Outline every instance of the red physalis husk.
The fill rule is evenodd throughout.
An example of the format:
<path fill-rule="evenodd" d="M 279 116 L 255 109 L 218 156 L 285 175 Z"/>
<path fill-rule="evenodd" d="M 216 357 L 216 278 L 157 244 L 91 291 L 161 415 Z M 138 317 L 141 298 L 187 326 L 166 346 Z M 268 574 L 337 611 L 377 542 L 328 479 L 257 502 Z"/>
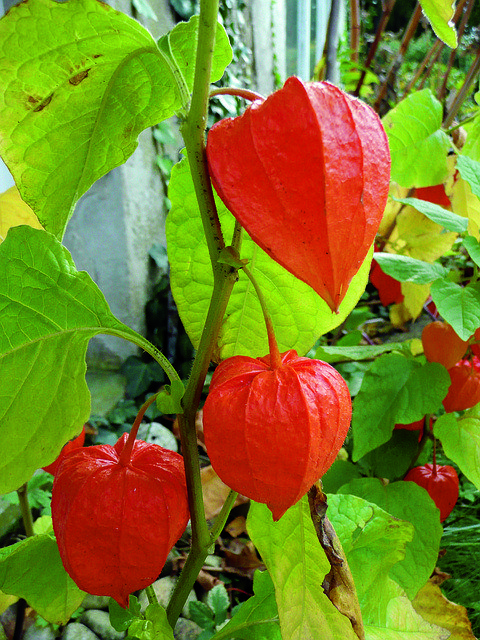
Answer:
<path fill-rule="evenodd" d="M 468 347 L 468 342 L 461 339 L 450 324 L 440 321 L 435 321 L 426 325 L 423 330 L 421 338 L 425 356 L 429 362 L 436 362 L 441 364 L 448 369 L 452 368 L 462 359 L 466 352 Z"/>
<path fill-rule="evenodd" d="M 83 447 L 85 439 L 85 425 L 80 434 L 65 444 L 57 458 L 49 465 L 43 467 L 43 470 L 53 475 L 55 475 L 61 462 L 66 454 L 76 449 Z"/>
<path fill-rule="evenodd" d="M 405 481 L 413 481 L 418 485 L 426 489 L 432 499 L 440 511 L 440 521 L 442 522 L 446 519 L 453 509 L 458 499 L 459 493 L 459 480 L 455 469 L 448 465 L 425 464 L 411 469 L 404 478 Z"/>
<path fill-rule="evenodd" d="M 326 363 L 297 355 L 293 349 L 281 355 L 281 366 L 272 369 L 269 355 L 256 359 L 244 356 L 235 356 L 227 359 L 219 365 L 213 375 L 203 413 L 205 443 L 213 467 L 223 482 L 236 491 L 258 502 L 265 503 L 272 512 L 274 520 L 278 520 L 289 507 L 295 504 L 330 467 L 343 443 L 350 425 L 351 413 L 351 400 L 346 383 L 337 371 Z"/>
<path fill-rule="evenodd" d="M 471 408 L 480 402 L 480 360 L 477 356 L 473 356 L 469 359 L 462 359 L 455 365 L 448 370 L 451 382 L 447 395 L 442 402 L 446 412 L 462 411 Z"/>
<path fill-rule="evenodd" d="M 184 531 L 189 518 L 187 493 L 183 459 L 180 455 L 156 445 L 136 440 L 129 460 L 124 466 L 119 458 L 129 435 L 125 433 L 114 446 L 100 445 L 73 451 L 64 457 L 55 477 L 52 494 L 52 512 L 53 526 L 64 567 L 79 588 L 91 594 L 112 596 L 122 607 L 128 607 L 129 594 L 150 585 L 159 575 L 170 550 Z"/>
<path fill-rule="evenodd" d="M 256 243 L 276 261 L 297 277 L 311 286 L 327 303 L 333 311 L 337 310 L 347 291 L 350 282 L 364 260 L 377 232 L 387 200 L 390 174 L 390 157 L 387 138 L 379 118 L 369 106 L 328 83 L 305 83 L 292 76 L 281 89 L 262 102 L 256 100 L 240 117 L 224 119 L 211 128 L 207 141 L 207 158 L 214 187 L 227 207 Z"/>

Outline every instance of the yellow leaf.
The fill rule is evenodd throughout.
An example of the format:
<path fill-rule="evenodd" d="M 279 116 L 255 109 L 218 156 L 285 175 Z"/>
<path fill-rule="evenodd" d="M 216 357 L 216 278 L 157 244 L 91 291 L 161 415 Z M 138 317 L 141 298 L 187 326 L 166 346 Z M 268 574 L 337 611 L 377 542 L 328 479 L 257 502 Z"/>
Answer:
<path fill-rule="evenodd" d="M 1 591 L 0 592 L 0 614 L 4 612 L 9 606 L 16 602 L 19 598 L 16 596 L 6 594 Z"/>
<path fill-rule="evenodd" d="M 465 608 L 448 600 L 442 593 L 438 584 L 428 581 L 424 587 L 420 590 L 412 603 L 415 610 L 420 615 L 427 621 L 433 623 L 451 631 L 450 640 L 476 640 L 472 632 L 471 624 L 468 618 L 467 612 Z"/>
<path fill-rule="evenodd" d="M 401 303 L 393 305 L 390 309 L 390 321 L 394 327 L 401 327 L 410 320 L 415 319 L 421 314 L 424 305 L 430 294 L 430 284 L 422 285 L 409 282 L 402 282 L 401 288 L 404 299 Z"/>
<path fill-rule="evenodd" d="M 393 200 L 393 197 L 398 198 L 404 198 L 408 196 L 410 189 L 401 187 L 396 182 L 391 182 L 388 200 L 384 211 L 382 220 L 377 234 L 381 237 L 388 237 L 391 229 L 395 223 L 395 218 L 400 211 L 403 205 L 400 203 Z"/>
<path fill-rule="evenodd" d="M 451 248 L 457 236 L 454 232 L 443 232 L 443 227 L 432 221 L 422 214 L 411 207 L 407 206 L 398 214 L 396 227 L 391 235 L 385 250 L 394 253 L 398 253 L 432 263 Z"/>
<path fill-rule="evenodd" d="M 13 186 L 6 191 L 0 194 L 0 243 L 4 239 L 10 227 L 22 225 L 28 225 L 37 229 L 43 229 L 32 209 L 21 199 L 17 187 Z"/>
<path fill-rule="evenodd" d="M 468 233 L 480 241 L 480 199 L 472 193 L 470 185 L 458 175 L 456 180 L 453 185 L 451 198 L 453 210 L 456 214 L 468 218 Z"/>

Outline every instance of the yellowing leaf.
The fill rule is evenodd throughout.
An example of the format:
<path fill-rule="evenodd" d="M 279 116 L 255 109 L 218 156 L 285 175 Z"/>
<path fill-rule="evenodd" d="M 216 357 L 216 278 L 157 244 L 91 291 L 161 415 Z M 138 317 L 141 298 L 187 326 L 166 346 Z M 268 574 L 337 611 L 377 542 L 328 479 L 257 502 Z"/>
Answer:
<path fill-rule="evenodd" d="M 410 191 L 410 189 L 402 187 L 396 183 L 391 182 L 388 200 L 383 215 L 382 221 L 379 228 L 378 233 L 379 236 L 384 236 L 388 237 L 391 229 L 395 223 L 395 219 L 397 215 L 401 210 L 403 205 L 392 198 L 397 198 L 399 199 L 407 197 Z"/>
<path fill-rule="evenodd" d="M 17 596 L 6 594 L 1 591 L 0 592 L 0 614 L 4 612 L 8 607 L 14 603 L 19 599 Z"/>
<path fill-rule="evenodd" d="M 454 232 L 444 233 L 442 227 L 411 207 L 407 205 L 397 217 L 397 224 L 390 237 L 386 250 L 394 253 L 398 253 L 429 262 L 433 262 L 451 248 L 457 236 Z"/>
<path fill-rule="evenodd" d="M 43 228 L 38 219 L 32 210 L 22 199 L 16 186 L 13 186 L 6 191 L 0 194 L 0 243 L 4 239 L 10 227 L 22 225 L 28 225 L 39 230 Z"/>
<path fill-rule="evenodd" d="M 473 194 L 469 184 L 459 174 L 453 185 L 451 198 L 453 211 L 457 214 L 468 218 L 468 233 L 480 241 L 480 199 Z"/>
<path fill-rule="evenodd" d="M 451 633 L 449 640 L 475 640 L 467 613 L 466 609 L 462 606 L 449 601 L 442 593 L 438 584 L 428 581 L 424 587 L 420 590 L 412 603 L 415 610 L 420 615 L 426 620 L 449 630 Z"/>

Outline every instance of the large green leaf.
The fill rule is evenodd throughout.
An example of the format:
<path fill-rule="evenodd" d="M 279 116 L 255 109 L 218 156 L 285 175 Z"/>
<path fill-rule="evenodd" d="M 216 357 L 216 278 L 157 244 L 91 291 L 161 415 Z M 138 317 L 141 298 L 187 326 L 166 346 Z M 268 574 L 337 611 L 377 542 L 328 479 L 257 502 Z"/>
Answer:
<path fill-rule="evenodd" d="M 440 523 L 439 511 L 425 489 L 412 482 L 406 482 L 402 481 L 385 484 L 377 478 L 363 478 L 354 480 L 340 488 L 339 493 L 351 494 L 377 505 L 392 516 L 411 523 L 415 531 L 412 541 L 407 543 L 405 551 L 405 558 L 394 565 L 390 571 L 389 576 L 403 588 L 410 599 L 414 598 L 419 589 L 423 586 L 430 576 L 438 558 L 438 552 L 443 529 Z"/>
<path fill-rule="evenodd" d="M 450 144 L 448 136 L 441 130 L 442 118 L 442 105 L 428 89 L 411 94 L 385 115 L 383 122 L 389 141 L 392 161 L 391 178 L 403 187 L 423 187 L 435 185 L 443 182 L 448 173 L 447 160 L 447 154 Z"/>
<path fill-rule="evenodd" d="M 85 353 L 89 339 L 99 333 L 108 333 L 128 339 L 145 348 L 150 346 L 146 340 L 124 325 L 112 315 L 103 295 L 87 273 L 77 271 L 68 251 L 49 233 L 26 226 L 11 228 L 0 248 L 0 376 L 1 383 L 0 402 L 0 493 L 6 493 L 17 488 L 27 481 L 35 470 L 52 462 L 66 441 L 78 434 L 90 412 L 90 397 L 85 380 Z"/>
<path fill-rule="evenodd" d="M 399 354 L 392 353 L 384 355 L 376 360 L 365 374 L 360 390 L 355 399 L 353 406 L 352 427 L 354 442 L 353 460 L 357 461 L 370 451 L 388 441 L 396 423 L 406 424 L 419 420 L 428 413 L 433 413 L 438 409 L 448 390 L 450 379 L 447 371 L 442 365 L 435 363 L 422 363 Z"/>
<path fill-rule="evenodd" d="M 338 314 L 332 313 L 328 306 L 310 287 L 293 276 L 266 254 L 244 233 L 240 257 L 248 259 L 249 266 L 267 299 L 280 350 L 295 349 L 301 355 L 307 352 L 320 335 L 338 326 L 352 310 L 365 289 L 372 253 L 370 252 L 360 270 L 354 278 L 342 303 Z M 169 260 L 171 264 L 171 288 L 183 323 L 194 346 L 198 346 L 213 289 L 213 277 L 202 224 L 188 164 L 185 159 L 174 167 L 169 187 L 169 196 L 173 206 L 167 218 L 166 227 Z M 240 271 L 238 281 L 235 285 L 227 309 L 219 341 L 219 354 L 223 358 L 238 354 L 256 357 L 265 355 L 268 351 L 268 342 L 261 308 L 252 285 L 244 273 Z M 217 197 L 217 206 L 224 236 L 228 239 L 232 237 L 235 219 Z"/>
<path fill-rule="evenodd" d="M 274 522 L 270 511 L 264 504 L 252 503 L 248 516 L 247 527 L 250 537 L 262 556 L 274 584 L 282 637 L 294 640 L 353 640 L 357 638 L 348 619 L 338 611 L 324 593 L 321 586 L 326 574 L 330 572 L 330 565 L 319 542 L 312 522 L 307 498 L 305 497 L 286 512 L 279 521 Z"/>
<path fill-rule="evenodd" d="M 0 550 L 0 589 L 5 593 L 24 598 L 39 614 L 49 622 L 61 625 L 67 623 L 72 614 L 80 605 L 85 596 L 84 592 L 79 589 L 64 569 L 53 533 L 45 533 L 29 538 L 14 545 Z"/>
<path fill-rule="evenodd" d="M 439 417 L 435 423 L 434 430 L 435 436 L 440 439 L 445 453 L 460 469 L 480 492 L 480 406 L 476 405 L 461 417 L 457 418 L 452 414 L 445 414 Z"/>
<path fill-rule="evenodd" d="M 51 0 L 30 0 L 13 7 L 0 22 L 0 114 L 0 152 L 13 175 L 23 198 L 33 209 L 46 229 L 61 238 L 76 201 L 97 179 L 125 161 L 136 149 L 139 132 L 167 118 L 183 106 L 178 85 L 175 65 L 159 49 L 150 34 L 136 21 L 96 0 L 70 0 L 66 2 Z M 171 51 L 183 75 L 190 79 L 195 65 L 190 57 L 183 73 L 181 67 L 196 45 L 196 25 L 194 21 L 189 27 L 179 26 L 180 35 L 172 38 Z M 222 75 L 220 60 L 227 64 L 230 58 L 225 56 L 225 37 L 219 35 L 221 54 L 216 59 L 214 73 L 216 79 Z M 188 32 L 188 44 L 184 40 L 184 31 Z"/>
<path fill-rule="evenodd" d="M 454 13 L 454 2 L 451 0 L 420 0 L 423 11 L 427 17 L 437 37 L 445 42 L 450 48 L 457 48 L 457 37 L 454 25 L 451 21 Z"/>
<path fill-rule="evenodd" d="M 470 337 L 480 325 L 480 285 L 477 283 L 468 285 L 463 287 L 444 278 L 434 281 L 431 287 L 431 292 L 432 298 L 440 314 L 455 330 L 462 340 L 468 340 Z"/>
<path fill-rule="evenodd" d="M 330 363 L 334 363 L 350 361 L 374 360 L 377 356 L 394 351 L 406 351 L 411 353 L 411 347 L 412 341 L 405 341 L 400 343 L 393 342 L 380 345 L 356 346 L 320 346 L 315 353 L 315 358 Z"/>

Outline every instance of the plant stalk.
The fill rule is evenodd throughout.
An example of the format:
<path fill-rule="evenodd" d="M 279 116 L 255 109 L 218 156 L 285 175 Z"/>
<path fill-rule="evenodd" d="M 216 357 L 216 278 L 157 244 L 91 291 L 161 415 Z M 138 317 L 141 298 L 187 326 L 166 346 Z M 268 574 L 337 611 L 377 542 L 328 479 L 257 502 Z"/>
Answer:
<path fill-rule="evenodd" d="M 17 494 L 19 499 L 20 506 L 25 532 L 28 537 L 34 536 L 33 520 L 28 498 L 28 485 L 29 484 L 25 483 L 17 490 Z"/>

